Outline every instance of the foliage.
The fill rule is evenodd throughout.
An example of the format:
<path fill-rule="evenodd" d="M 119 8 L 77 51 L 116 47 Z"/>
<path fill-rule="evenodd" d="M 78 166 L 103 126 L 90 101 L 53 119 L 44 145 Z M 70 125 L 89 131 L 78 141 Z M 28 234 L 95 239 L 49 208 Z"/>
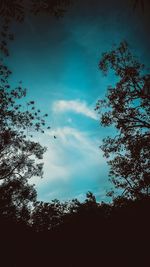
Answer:
<path fill-rule="evenodd" d="M 11 31 L 11 27 L 13 22 L 17 22 L 22 23 L 29 14 L 36 15 L 45 13 L 44 14 L 52 16 L 59 18 L 63 16 L 71 2 L 71 0 L 27 0 L 0 0 L 0 21 L 1 25 L 0 32 L 0 50 L 5 56 L 9 56 L 8 42 L 11 40 L 14 40 L 14 35 Z"/>
<path fill-rule="evenodd" d="M 26 13 L 26 12 L 30 12 L 36 15 L 36 14 L 44 12 L 45 13 L 58 17 L 64 14 L 65 11 L 67 6 L 70 5 L 71 0 L 36 0 L 38 1 L 32 0 L 27 0 L 29 1 L 21 0 L 0 0 L 0 15 L 5 18 L 9 19 L 13 19 L 18 21 L 21 22 L 24 20 Z"/>
<path fill-rule="evenodd" d="M 73 215 L 69 213 L 67 219 L 63 224 L 59 224 L 56 228 L 47 229 L 45 224 L 41 225 L 40 232 L 36 232 L 34 227 L 26 227 L 22 224 L 14 224 L 10 221 L 0 221 L 1 249 L 1 256 L 0 260 L 2 265 L 8 267 L 13 265 L 17 267 L 22 266 L 46 266 L 48 262 L 53 266 L 97 266 L 97 263 L 103 263 L 100 265 L 111 266 L 112 262 L 119 263 L 115 266 L 120 266 L 120 262 L 124 263 L 124 266 L 135 266 L 135 261 L 142 266 L 148 266 L 149 258 L 147 243 L 149 240 L 149 226 L 150 220 L 149 214 L 150 198 L 134 201 L 123 199 L 116 200 L 114 204 L 107 204 L 98 205 L 96 213 L 91 214 L 90 210 L 85 218 L 82 213 L 75 214 Z M 40 218 L 37 217 L 35 223 L 38 224 L 38 220 L 43 218 L 41 213 Z M 45 212 L 49 210 L 47 205 Z M 138 255 L 140 255 L 140 262 Z"/>
<path fill-rule="evenodd" d="M 11 177 L 20 177 L 29 178 L 32 176 L 42 176 L 42 163 L 37 160 L 41 160 L 46 149 L 36 142 L 32 141 L 28 137 L 32 137 L 30 131 L 39 131 L 43 133 L 43 129 L 45 126 L 45 119 L 48 114 L 40 115 L 40 110 L 37 110 L 34 105 L 34 101 L 27 102 L 27 107 L 25 110 L 22 106 L 20 101 L 26 96 L 26 89 L 22 88 L 22 84 L 13 89 L 9 83 L 9 76 L 11 73 L 7 67 L 2 63 L 0 65 L 0 76 L 1 80 L 0 91 L 0 179 L 3 179 Z"/>
<path fill-rule="evenodd" d="M 86 195 L 86 199 L 82 204 L 79 200 L 75 199 L 74 199 L 68 202 L 61 203 L 60 201 L 56 199 L 48 203 L 46 202 L 37 202 L 34 207 L 32 214 L 32 224 L 34 229 L 39 232 L 40 231 L 46 231 L 52 229 L 59 226 L 60 225 L 64 225 L 69 223 L 73 223 L 75 222 L 77 218 L 85 221 L 87 217 L 87 216 L 91 218 L 98 212 L 98 204 L 94 195 L 90 192 L 89 191 Z"/>
<path fill-rule="evenodd" d="M 40 1 L 32 0 L 31 3 L 31 12 L 36 15 L 39 13 L 45 13 L 51 15 L 52 15 L 58 18 L 63 16 L 66 11 L 66 8 L 71 4 L 71 0 L 50 0 Z"/>
<path fill-rule="evenodd" d="M 33 186 L 28 184 L 26 179 L 20 179 L 14 178 L 16 179 L 5 179 L 3 183 L 0 186 L 0 217 L 10 219 L 14 221 L 29 223 L 30 221 L 30 215 L 33 204 L 36 200 L 36 191 Z"/>
<path fill-rule="evenodd" d="M 42 170 L 43 164 L 41 161 L 46 148 L 41 146 L 38 142 L 32 141 L 31 136 L 32 138 L 31 132 L 40 132 L 44 133 L 44 129 L 46 125 L 45 119 L 47 114 L 40 115 L 40 109 L 36 109 L 34 101 L 27 102 L 24 108 L 25 102 L 21 100 L 26 96 L 26 89 L 22 87 L 22 81 L 16 88 L 12 88 L 9 81 L 10 71 L 1 58 L 0 61 L 0 180 L 4 180 L 1 186 L 1 193 L 4 194 L 0 201 L 4 209 L 3 212 L 13 216 L 16 210 L 16 217 L 19 211 L 20 204 L 18 204 L 18 210 L 16 208 L 15 203 L 20 203 L 21 195 L 24 197 L 24 188 L 35 193 L 27 183 L 27 179 L 33 176 L 42 176 L 43 174 Z M 55 0 L 37 1 L 31 0 L 27 1 L 23 0 L 0 0 L 0 20 L 1 24 L 0 39 L 0 50 L 3 56 L 9 56 L 8 43 L 9 41 L 14 39 L 14 36 L 11 32 L 11 27 L 13 22 L 23 22 L 26 16 L 30 13 L 34 14 L 45 13 L 57 17 L 57 18 L 63 15 L 67 7 L 70 3 L 70 0 Z M 27 201 L 29 200 L 29 195 L 26 195 Z M 6 212 L 6 205 L 8 209 L 8 212 Z M 34 199 L 30 199 L 31 203 Z"/>
<path fill-rule="evenodd" d="M 56 199 L 49 203 L 45 202 L 37 202 L 35 205 L 32 215 L 32 224 L 35 230 L 38 231 L 42 231 L 49 230 L 57 226 L 62 223 L 63 218 L 65 214 L 65 211 L 66 205 L 60 202 L 60 201 Z"/>
<path fill-rule="evenodd" d="M 118 79 L 118 81 L 113 89 L 110 85 L 105 100 L 99 100 L 95 109 L 99 110 L 101 125 L 105 126 L 105 127 L 113 125 L 117 131 L 116 136 L 105 138 L 102 146 L 101 147 L 104 152 L 104 154 L 108 159 L 111 155 L 111 160 L 109 160 L 111 179 L 116 188 L 122 189 L 124 194 L 128 196 L 137 197 L 144 195 L 148 195 L 150 192 L 150 134 L 150 75 L 145 73 L 144 65 L 138 62 L 138 61 L 131 53 L 126 42 L 122 42 L 118 48 L 107 53 L 104 53 L 100 62 L 99 66 L 105 75 L 111 68 Z"/>

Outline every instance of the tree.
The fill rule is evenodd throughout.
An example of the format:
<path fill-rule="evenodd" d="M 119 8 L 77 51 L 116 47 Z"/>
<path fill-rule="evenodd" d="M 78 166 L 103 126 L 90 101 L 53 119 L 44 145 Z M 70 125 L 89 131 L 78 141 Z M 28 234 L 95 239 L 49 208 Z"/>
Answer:
<path fill-rule="evenodd" d="M 5 64 L 4 65 L 3 59 L 0 59 L 0 179 L 3 179 L 11 177 L 19 177 L 29 178 L 36 175 L 42 176 L 42 163 L 37 163 L 37 159 L 41 160 L 46 149 L 42 147 L 39 143 L 29 140 L 29 133 L 30 129 L 43 132 L 43 128 L 45 125 L 45 118 L 47 114 L 40 116 L 40 110 L 35 110 L 34 101 L 27 102 L 27 109 L 23 111 L 21 104 L 18 104 L 19 100 L 26 96 L 26 89 L 22 88 L 21 82 L 16 88 L 12 89 L 8 81 L 11 72 Z M 14 21 L 19 22 L 23 22 L 26 16 L 30 13 L 36 15 L 40 13 L 45 13 L 48 15 L 54 16 L 59 18 L 64 14 L 71 1 L 69 0 L 48 0 L 40 1 L 31 0 L 27 1 L 23 0 L 0 0 L 0 20 L 1 24 L 0 39 L 0 50 L 4 56 L 9 56 L 8 41 L 14 39 L 14 35 L 10 32 L 11 26 Z"/>
<path fill-rule="evenodd" d="M 34 101 L 28 102 L 26 110 L 23 110 L 19 101 L 26 96 L 26 89 L 22 88 L 21 82 L 16 88 L 12 89 L 9 83 L 9 77 L 11 72 L 0 58 L 0 179 L 3 179 L 11 177 L 29 178 L 32 176 L 42 176 L 42 163 L 38 163 L 38 160 L 41 160 L 46 149 L 42 147 L 39 143 L 31 141 L 29 138 L 30 129 L 43 132 L 43 128 L 45 125 L 45 118 L 47 114 L 40 116 L 40 110 L 36 109 L 35 110 Z M 0 14 L 1 26 L 2 28 L 0 34 L 0 49 L 4 56 L 9 56 L 8 41 L 14 39 L 14 35 L 10 31 L 10 27 L 14 21 L 23 22 L 26 16 L 30 12 L 35 15 L 43 13 L 57 17 L 62 16 L 70 4 L 70 0 L 52 1 L 54 0 L 37 1 L 31 0 L 27 1 L 21 0 L 5 0 L 7 1 L 0 0 Z"/>
<path fill-rule="evenodd" d="M 111 155 L 111 160 L 109 160 L 111 179 L 116 188 L 121 189 L 123 194 L 129 197 L 139 197 L 150 194 L 150 117 L 150 74 L 147 74 L 143 64 L 139 63 L 129 50 L 128 46 L 126 42 L 122 42 L 119 47 L 107 53 L 104 53 L 100 62 L 99 66 L 103 73 L 107 74 L 109 69 L 113 70 L 117 80 L 117 82 L 114 88 L 110 86 L 108 89 L 106 97 L 104 100 L 99 100 L 96 107 L 100 114 L 100 119 L 101 125 L 105 126 L 105 127 L 113 125 L 116 129 L 116 136 L 105 138 L 102 146 L 101 147 L 104 152 L 104 154 L 108 159 Z"/>
<path fill-rule="evenodd" d="M 33 176 L 42 176 L 42 165 L 41 161 L 43 154 L 46 150 L 46 148 L 41 146 L 38 142 L 32 141 L 30 137 L 32 137 L 30 131 L 44 132 L 43 129 L 45 126 L 45 119 L 48 114 L 40 115 L 40 110 L 36 109 L 34 105 L 34 101 L 27 102 L 27 109 L 24 109 L 19 101 L 26 96 L 26 89 L 22 88 L 21 82 L 17 87 L 13 89 L 9 84 L 9 76 L 11 73 L 6 66 L 0 63 L 0 82 L 1 80 L 0 89 L 0 179 L 14 178 L 18 177 L 27 179 Z"/>
<path fill-rule="evenodd" d="M 0 49 L 7 57 L 9 54 L 8 45 L 8 41 L 14 39 L 14 36 L 11 31 L 11 26 L 13 22 L 19 22 L 19 23 L 23 22 L 26 17 L 30 14 L 34 15 L 45 14 L 49 16 L 53 16 L 57 18 L 63 17 L 64 14 L 67 10 L 68 6 L 70 6 L 72 0 L 27 0 L 0 0 L 0 20 L 1 24 L 0 37 Z"/>
<path fill-rule="evenodd" d="M 35 205 L 32 215 L 32 222 L 33 226 L 36 231 L 46 231 L 51 229 L 57 226 L 63 222 L 63 218 L 65 214 L 66 204 L 60 203 L 60 201 L 56 199 L 49 203 L 45 202 L 37 202 Z"/>
<path fill-rule="evenodd" d="M 12 198 L 15 193 L 15 203 L 21 199 L 21 192 L 24 197 L 24 187 L 30 191 L 35 191 L 27 184 L 27 180 L 33 176 L 42 176 L 43 174 L 42 170 L 43 164 L 41 161 L 46 148 L 41 146 L 38 142 L 33 141 L 31 138 L 32 137 L 31 132 L 35 131 L 44 133 L 44 129 L 46 124 L 45 120 L 47 114 L 40 115 L 40 110 L 35 108 L 34 101 L 26 102 L 26 108 L 23 108 L 22 102 L 25 106 L 25 101 L 21 101 L 26 95 L 26 89 L 22 87 L 22 81 L 16 88 L 12 88 L 9 81 L 10 71 L 1 58 L 0 61 L 0 178 L 3 182 L 0 189 L 1 193 L 4 194 L 4 199 L 0 199 L 2 206 L 4 205 L 4 213 L 6 213 L 6 205 L 10 215 L 15 211 L 16 207 Z M 37 1 L 31 0 L 27 1 L 23 0 L 0 0 L 0 20 L 1 24 L 0 37 L 0 50 L 3 56 L 9 56 L 8 41 L 14 39 L 14 36 L 11 32 L 11 27 L 13 22 L 23 22 L 26 16 L 30 13 L 36 15 L 40 13 L 45 13 L 48 15 L 54 16 L 58 18 L 64 14 L 68 5 L 70 4 L 70 0 L 55 0 Z M 7 195 L 8 201 L 5 200 Z M 7 205 L 3 203 L 7 201 Z M 28 196 L 26 196 L 28 201 Z"/>
<path fill-rule="evenodd" d="M 52 15 L 58 17 L 62 16 L 65 12 L 67 7 L 70 5 L 71 1 L 72 0 L 37 0 L 39 1 L 33 0 L 29 0 L 27 1 L 23 0 L 0 0 L 0 15 L 6 18 L 6 17 L 10 19 L 14 19 L 18 21 L 23 21 L 25 16 L 27 12 L 30 12 L 36 15 L 36 14 L 43 13 L 43 12 L 49 14 L 47 15 Z"/>
<path fill-rule="evenodd" d="M 12 221 L 17 222 L 17 221 L 21 222 L 25 222 L 26 224 L 30 223 L 30 219 L 31 211 L 32 207 L 36 200 L 36 190 L 35 190 L 33 185 L 28 184 L 26 179 L 20 179 L 14 178 L 16 179 L 6 179 L 0 186 L 0 217 L 3 218 L 9 219 Z"/>

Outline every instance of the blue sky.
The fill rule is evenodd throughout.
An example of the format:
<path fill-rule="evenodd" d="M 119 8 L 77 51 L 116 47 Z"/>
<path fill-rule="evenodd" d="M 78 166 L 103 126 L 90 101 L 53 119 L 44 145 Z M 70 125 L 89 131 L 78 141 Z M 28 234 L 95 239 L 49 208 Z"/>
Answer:
<path fill-rule="evenodd" d="M 58 20 L 44 16 L 36 17 L 27 17 L 24 24 L 12 26 L 15 33 L 15 40 L 10 46 L 11 56 L 8 60 L 8 64 L 13 71 L 13 82 L 23 81 L 23 83 L 28 89 L 27 99 L 33 99 L 41 110 L 49 114 L 49 123 L 51 126 L 51 130 L 42 135 L 35 137 L 39 142 L 47 147 L 47 151 L 44 157 L 44 179 L 33 178 L 30 182 L 34 182 L 38 191 L 38 199 L 48 201 L 55 198 L 62 200 L 67 200 L 76 197 L 83 200 L 87 191 L 92 191 L 96 196 L 98 200 L 106 200 L 105 194 L 111 185 L 108 181 L 108 169 L 106 161 L 103 157 L 102 152 L 99 148 L 102 138 L 112 133 L 113 129 L 103 129 L 99 124 L 98 117 L 94 110 L 97 99 L 102 98 L 106 92 L 107 86 L 114 83 L 114 78 L 112 74 L 104 78 L 98 69 L 98 63 L 100 59 L 101 53 L 111 49 L 113 44 L 117 44 L 124 39 L 129 43 L 131 48 L 137 55 L 142 62 L 149 63 L 149 55 L 150 39 L 147 35 L 149 18 L 146 12 L 144 14 L 138 9 L 133 13 L 131 1 L 100 1 L 96 0 L 78 1 L 69 10 L 63 18 Z M 58 137 L 56 139 L 52 138 L 54 134 Z"/>

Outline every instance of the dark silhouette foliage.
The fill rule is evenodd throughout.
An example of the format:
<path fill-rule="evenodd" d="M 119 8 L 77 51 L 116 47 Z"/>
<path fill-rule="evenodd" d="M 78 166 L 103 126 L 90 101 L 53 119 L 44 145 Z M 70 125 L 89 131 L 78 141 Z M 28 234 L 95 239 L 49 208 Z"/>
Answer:
<path fill-rule="evenodd" d="M 36 15 L 39 13 L 43 13 L 43 12 L 49 15 L 52 15 L 58 17 L 62 16 L 66 11 L 67 7 L 70 5 L 71 1 L 72 0 L 36 0 L 38 1 L 32 0 L 26 0 L 28 1 L 22 0 L 0 0 L 0 16 L 6 19 L 12 19 L 21 22 L 23 21 L 27 12 L 30 12 Z"/>
<path fill-rule="evenodd" d="M 46 231 L 52 229 L 62 223 L 66 208 L 66 204 L 60 203 L 60 201 L 56 199 L 49 203 L 43 202 L 37 202 L 34 207 L 34 212 L 33 210 L 31 221 L 32 219 L 32 225 L 35 230 L 35 231 L 39 232 L 42 231 Z"/>
<path fill-rule="evenodd" d="M 99 66 L 103 73 L 107 74 L 108 70 L 112 69 L 117 78 L 117 82 L 114 88 L 109 86 L 105 100 L 99 100 L 95 109 L 99 110 L 101 125 L 107 127 L 113 125 L 116 129 L 116 136 L 105 138 L 102 146 L 101 147 L 104 152 L 104 155 L 108 158 L 113 155 L 113 156 L 109 162 L 110 168 L 110 176 L 112 181 L 116 188 L 122 189 L 123 194 L 130 197 L 137 197 L 148 196 L 150 193 L 150 120 L 150 75 L 147 74 L 143 64 L 139 63 L 129 50 L 127 43 L 123 42 L 119 47 L 107 53 L 104 53 L 100 62 Z"/>
<path fill-rule="evenodd" d="M 24 222 L 25 224 L 29 224 L 31 219 L 30 217 L 31 215 L 31 210 L 36 200 L 37 193 L 36 192 L 33 185 L 29 185 L 25 179 L 20 179 L 14 178 L 16 179 L 5 179 L 3 183 L 0 186 L 0 218 L 3 219 L 11 220 L 15 222 Z"/>
<path fill-rule="evenodd" d="M 0 32 L 0 50 L 5 56 L 9 56 L 9 52 L 8 45 L 9 41 L 15 40 L 14 39 L 14 35 L 11 31 L 11 27 L 14 22 L 22 23 L 29 14 L 36 15 L 40 14 L 44 14 L 48 16 L 53 16 L 57 18 L 63 17 L 68 8 L 71 4 L 72 0 L 20 0 L 0 0 L 0 25 L 1 23 Z"/>
<path fill-rule="evenodd" d="M 36 142 L 31 140 L 31 132 L 37 131 L 40 132 L 44 132 L 43 129 L 45 126 L 45 119 L 47 116 L 47 114 L 40 115 L 40 110 L 36 109 L 33 101 L 31 101 L 26 104 L 26 108 L 23 108 L 23 104 L 20 100 L 26 96 L 26 89 L 22 88 L 22 84 L 13 89 L 9 83 L 9 76 L 11 72 L 8 69 L 5 65 L 1 64 L 0 67 L 0 76 L 1 80 L 0 91 L 0 179 L 5 179 L 11 177 L 29 178 L 33 176 L 42 176 L 42 163 L 37 160 L 41 160 L 46 149 Z"/>
<path fill-rule="evenodd" d="M 31 12 L 36 15 L 40 13 L 44 13 L 50 15 L 52 15 L 58 18 L 62 17 L 66 11 L 68 6 L 70 6 L 70 5 L 72 1 L 70 0 L 55 0 L 50 0 L 40 1 L 32 0 L 31 7 Z"/>
<path fill-rule="evenodd" d="M 91 202 L 87 194 L 87 199 L 82 203 L 76 200 L 65 203 L 65 209 L 62 209 L 63 204 L 58 201 L 47 203 L 37 203 L 31 214 L 32 219 L 30 225 L 17 221 L 17 222 L 4 218 L 0 221 L 1 247 L 2 256 L 1 257 L 1 263 L 3 262 L 4 266 L 29 266 L 29 267 L 46 265 L 55 266 L 92 266 L 98 264 L 108 266 L 115 262 L 115 266 L 120 266 L 120 261 L 123 260 L 122 266 L 134 266 L 137 262 L 147 267 L 148 260 L 148 256 L 145 243 L 149 240 L 149 228 L 150 218 L 149 213 L 150 201 L 149 197 L 138 200 L 134 200 L 118 197 L 110 204 L 93 202 L 93 196 Z M 72 212 L 68 210 L 71 205 Z M 145 250 L 143 253 L 143 247 Z"/>

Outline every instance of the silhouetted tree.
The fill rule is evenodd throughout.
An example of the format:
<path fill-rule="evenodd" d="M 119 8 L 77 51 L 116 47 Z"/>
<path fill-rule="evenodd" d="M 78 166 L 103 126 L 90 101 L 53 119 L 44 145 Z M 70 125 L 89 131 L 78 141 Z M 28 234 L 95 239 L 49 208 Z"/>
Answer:
<path fill-rule="evenodd" d="M 73 200 L 69 201 L 68 206 L 68 210 L 70 214 L 74 214 L 78 212 L 79 209 L 82 204 L 81 203 L 78 199 L 71 199 Z"/>
<path fill-rule="evenodd" d="M 71 1 L 72 0 L 36 0 L 38 1 L 32 0 L 27 0 L 29 1 L 23 0 L 0 0 L 0 15 L 5 18 L 9 19 L 13 19 L 19 21 L 23 21 L 25 16 L 27 12 L 30 12 L 34 14 L 43 13 L 43 12 L 49 14 L 47 15 L 52 15 L 58 17 L 62 16 L 65 12 L 68 6 L 70 5 Z"/>
<path fill-rule="evenodd" d="M 9 77 L 12 73 L 5 64 L 2 58 L 0 60 L 0 180 L 4 181 L 1 186 L 1 193 L 5 195 L 0 199 L 1 207 L 3 206 L 3 213 L 1 209 L 1 214 L 8 213 L 11 216 L 15 215 L 15 209 L 17 216 L 20 205 L 18 203 L 18 209 L 16 209 L 17 197 L 20 204 L 21 194 L 25 202 L 24 187 L 25 189 L 34 192 L 33 188 L 27 184 L 27 179 L 33 176 L 42 176 L 43 174 L 42 169 L 43 165 L 41 161 L 46 148 L 42 147 L 39 143 L 32 140 L 31 132 L 35 132 L 35 131 L 44 133 L 46 114 L 41 115 L 40 110 L 35 108 L 34 101 L 30 101 L 27 103 L 21 101 L 26 95 L 26 89 L 22 87 L 22 81 L 16 88 L 12 88 L 9 81 Z M 0 20 L 1 24 L 0 37 L 0 50 L 4 56 L 9 56 L 8 41 L 14 39 L 14 36 L 11 32 L 11 27 L 13 22 L 23 22 L 26 16 L 30 13 L 35 15 L 39 13 L 45 13 L 52 16 L 59 17 L 63 15 L 70 3 L 70 0 L 52 1 L 54 0 L 38 1 L 31 0 L 27 1 L 21 0 L 0 0 Z M 29 195 L 26 195 L 26 201 L 29 201 Z M 25 211 L 25 206 L 21 209 Z"/>
<path fill-rule="evenodd" d="M 105 138 L 102 146 L 101 147 L 104 152 L 104 155 L 108 158 L 112 155 L 114 155 L 109 162 L 111 179 L 116 188 L 122 189 L 124 194 L 128 196 L 137 197 L 150 194 L 150 117 L 150 75 L 146 73 L 143 64 L 139 63 L 129 50 L 126 42 L 122 42 L 118 48 L 107 53 L 104 53 L 100 62 L 99 66 L 103 73 L 107 74 L 108 70 L 112 69 L 117 79 L 117 82 L 114 88 L 110 86 L 105 99 L 103 100 L 99 100 L 96 107 L 99 110 L 101 125 L 106 126 L 114 125 L 117 131 L 115 136 Z"/>
<path fill-rule="evenodd" d="M 96 198 L 92 192 L 88 191 L 86 194 L 86 198 L 85 202 L 88 203 L 95 204 L 96 202 Z"/>
<path fill-rule="evenodd" d="M 94 222 L 96 218 L 98 211 L 99 204 L 96 202 L 96 198 L 93 193 L 89 191 L 90 192 L 87 192 L 85 201 L 83 202 L 78 201 L 80 200 L 74 199 L 66 204 L 68 205 L 66 205 L 68 209 L 67 208 L 68 212 L 65 215 L 65 221 L 69 221 L 72 220 L 72 223 L 75 223 L 77 219 L 79 225 L 77 226 L 80 226 L 80 224 L 84 225 L 86 221 L 87 227 L 91 221 L 91 220 Z"/>
<path fill-rule="evenodd" d="M 43 129 L 45 126 L 45 119 L 48 114 L 40 115 L 40 110 L 37 110 L 34 105 L 34 100 L 27 103 L 26 108 L 23 108 L 19 102 L 26 94 L 26 89 L 22 88 L 21 82 L 16 88 L 12 89 L 9 83 L 9 78 L 10 72 L 7 67 L 0 63 L 0 79 L 1 83 L 0 88 L 0 179 L 4 179 L 12 177 L 29 178 L 32 176 L 42 176 L 42 163 L 37 160 L 41 160 L 46 149 L 36 142 L 31 140 L 31 135 L 30 131 L 44 132 Z"/>
<path fill-rule="evenodd" d="M 8 219 L 15 222 L 17 221 L 20 222 L 24 222 L 27 224 L 31 223 L 30 222 L 30 218 L 31 210 L 36 200 L 36 190 L 35 190 L 33 185 L 28 184 L 26 179 L 19 179 L 16 178 L 12 179 L 5 179 L 5 180 L 0 186 L 0 216 L 1 220 L 3 218 Z"/>
<path fill-rule="evenodd" d="M 19 22 L 19 23 L 23 22 L 26 17 L 30 14 L 36 15 L 45 13 L 44 14 L 58 18 L 62 17 L 67 10 L 68 6 L 70 6 L 72 0 L 27 0 L 0 0 L 0 22 L 1 26 L 0 31 L 0 49 L 6 57 L 7 56 L 9 55 L 8 43 L 9 41 L 14 39 L 14 35 L 11 31 L 11 27 L 13 22 Z"/>
<path fill-rule="evenodd" d="M 89 213 L 93 213 L 97 212 L 98 204 L 96 200 L 96 198 L 93 193 L 89 191 L 89 192 L 86 193 L 86 198 L 82 206 L 83 206 L 83 207 L 87 212 L 87 213 L 91 214 Z"/>
<path fill-rule="evenodd" d="M 34 208 L 32 215 L 32 224 L 35 230 L 38 231 L 46 231 L 51 229 L 57 226 L 63 222 L 63 218 L 65 214 L 66 204 L 60 202 L 60 201 L 56 199 L 48 203 L 46 202 L 37 202 Z"/>

